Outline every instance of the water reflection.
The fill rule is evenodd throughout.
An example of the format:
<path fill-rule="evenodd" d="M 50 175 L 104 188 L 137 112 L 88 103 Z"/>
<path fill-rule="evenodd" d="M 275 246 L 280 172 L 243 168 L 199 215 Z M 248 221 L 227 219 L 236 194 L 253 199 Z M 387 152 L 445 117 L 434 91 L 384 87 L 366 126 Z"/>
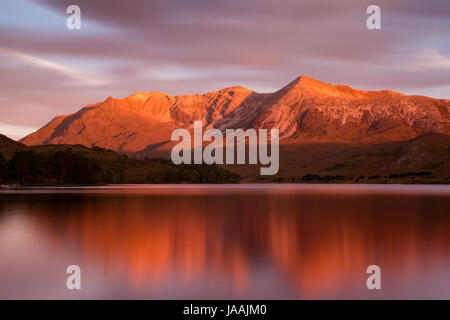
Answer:
<path fill-rule="evenodd" d="M 0 297 L 65 298 L 294 298 L 450 298 L 450 196 L 331 193 L 253 192 L 190 193 L 142 191 L 106 192 L 79 191 L 70 193 L 18 194 L 2 195 L 0 202 L 0 278 Z M 83 290 L 75 293 L 65 290 L 65 265 L 79 264 L 83 272 Z M 367 291 L 365 269 L 370 263 L 382 267 L 382 291 Z"/>

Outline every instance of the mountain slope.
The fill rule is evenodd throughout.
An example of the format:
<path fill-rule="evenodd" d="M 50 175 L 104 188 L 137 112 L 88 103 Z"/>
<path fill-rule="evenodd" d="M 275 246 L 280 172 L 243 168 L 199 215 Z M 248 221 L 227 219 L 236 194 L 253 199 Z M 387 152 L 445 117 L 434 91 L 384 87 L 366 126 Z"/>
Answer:
<path fill-rule="evenodd" d="M 40 145 L 28 147 L 0 134 L 0 185 L 9 183 L 10 184 L 25 186 L 34 185 L 84 185 L 94 184 L 98 185 L 123 183 L 128 184 L 163 183 L 237 183 L 241 178 L 234 173 L 216 166 L 205 165 L 186 165 L 178 166 L 165 159 L 135 159 L 113 151 L 97 147 L 90 148 L 80 145 Z"/>
<path fill-rule="evenodd" d="M 314 142 L 285 144 L 280 146 L 280 170 L 276 177 L 265 177 L 265 181 L 270 181 L 279 177 L 283 177 L 285 182 L 290 182 L 294 179 L 297 183 L 303 175 L 318 175 L 322 177 L 339 176 L 344 176 L 349 183 L 362 176 L 359 182 L 369 182 L 369 177 L 381 176 L 377 179 L 371 179 L 370 182 L 380 182 L 380 179 L 390 183 L 422 182 L 431 183 L 450 183 L 450 135 L 430 133 L 405 141 L 397 141 L 369 144 L 342 143 L 330 142 Z M 226 165 L 226 168 L 237 173 L 251 181 L 260 174 L 258 166 Z M 396 177 L 388 179 L 391 175 L 400 175 L 412 172 L 419 173 L 427 172 L 431 174 L 425 176 L 417 175 L 406 175 L 400 178 Z"/>
<path fill-rule="evenodd" d="M 13 140 L 4 135 L 0 134 L 0 153 L 4 155 L 7 158 L 11 157 L 14 153 L 15 151 L 25 149 L 26 147 L 25 145 L 19 142 Z"/>
<path fill-rule="evenodd" d="M 68 116 L 58 116 L 44 127 L 21 140 L 26 145 L 51 144 L 81 144 L 89 147 L 97 146 L 129 153 L 138 153 L 142 156 L 157 154 L 158 150 L 167 150 L 174 144 L 169 142 L 172 131 L 178 128 L 191 128 L 194 120 L 203 120 L 204 127 L 213 127 L 223 130 L 227 128 L 280 128 L 281 144 L 312 142 L 377 143 L 411 139 L 426 133 L 450 134 L 450 101 L 417 96 L 407 96 L 391 91 L 360 91 L 347 86 L 327 84 L 307 77 L 299 77 L 283 88 L 273 93 L 262 94 L 237 86 L 210 93 L 179 96 L 172 96 L 158 92 L 147 92 L 137 93 L 123 99 L 108 98 L 102 102 L 86 106 L 76 113 Z"/>

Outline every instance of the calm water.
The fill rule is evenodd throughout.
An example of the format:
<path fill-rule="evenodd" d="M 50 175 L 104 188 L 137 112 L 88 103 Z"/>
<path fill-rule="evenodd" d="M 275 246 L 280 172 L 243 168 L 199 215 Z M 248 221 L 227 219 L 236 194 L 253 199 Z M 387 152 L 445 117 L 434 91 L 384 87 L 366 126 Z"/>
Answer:
<path fill-rule="evenodd" d="M 450 298 L 450 186 L 278 185 L 245 185 L 223 186 L 162 185 L 142 187 L 138 186 L 60 189 L 30 189 L 18 191 L 0 191 L 0 298 L 29 298 L 33 299 L 72 298 L 223 299 L 398 298 Z M 80 265 L 82 274 L 82 291 L 66 290 L 66 267 L 72 264 Z M 372 264 L 380 265 L 382 272 L 380 291 L 366 289 L 366 267 Z"/>

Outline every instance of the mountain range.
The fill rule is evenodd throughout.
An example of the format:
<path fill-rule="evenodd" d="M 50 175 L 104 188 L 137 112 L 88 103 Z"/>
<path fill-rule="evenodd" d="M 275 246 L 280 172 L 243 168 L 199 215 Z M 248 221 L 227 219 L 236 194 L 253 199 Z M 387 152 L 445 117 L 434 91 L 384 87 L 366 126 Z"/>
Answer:
<path fill-rule="evenodd" d="M 192 128 L 194 120 L 202 120 L 205 129 L 213 127 L 221 130 L 241 128 L 280 128 L 280 175 L 284 172 L 303 173 L 308 169 L 308 165 L 302 164 L 309 156 L 313 150 L 321 150 L 330 159 L 341 158 L 334 151 L 345 154 L 350 153 L 354 159 L 357 148 L 373 149 L 380 145 L 393 146 L 391 163 L 381 163 L 374 172 L 382 171 L 397 164 L 420 162 L 419 166 L 392 169 L 413 170 L 442 162 L 446 165 L 450 151 L 449 139 L 450 135 L 450 100 L 432 98 L 421 96 L 410 96 L 389 90 L 379 91 L 362 91 L 343 85 L 331 85 L 302 75 L 275 93 L 259 93 L 240 86 L 229 87 L 215 92 L 200 94 L 173 96 L 156 91 L 135 93 L 123 99 L 109 97 L 102 102 L 87 105 L 74 114 L 57 116 L 39 130 L 23 138 L 21 142 L 27 145 L 58 144 L 79 144 L 89 147 L 100 147 L 141 157 L 167 156 L 174 143 L 170 141 L 172 131 L 178 128 Z M 419 139 L 443 140 L 441 147 L 430 152 L 441 154 L 444 158 L 406 151 L 397 151 L 413 143 L 406 143 Z M 291 161 L 283 167 L 283 152 Z M 346 163 L 339 163 L 336 168 L 348 167 Z M 413 155 L 420 158 L 413 161 L 406 160 Z M 247 172 L 244 167 L 236 170 Z M 317 168 L 317 172 L 328 168 Z M 331 174 L 337 170 L 328 170 Z M 294 153 L 298 156 L 291 159 Z M 319 162 L 325 159 L 318 157 Z M 352 164 L 359 167 L 363 164 Z M 350 159 L 340 159 L 345 162 Z"/>

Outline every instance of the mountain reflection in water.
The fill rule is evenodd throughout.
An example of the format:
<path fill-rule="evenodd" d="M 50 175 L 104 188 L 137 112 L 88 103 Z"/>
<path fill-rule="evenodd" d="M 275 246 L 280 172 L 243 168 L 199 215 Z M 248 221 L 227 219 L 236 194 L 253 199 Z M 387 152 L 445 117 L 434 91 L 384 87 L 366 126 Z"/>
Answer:
<path fill-rule="evenodd" d="M 44 192 L 28 191 L 0 194 L 0 298 L 244 298 L 295 299 L 314 298 L 450 298 L 450 193 L 438 194 L 420 192 L 388 194 L 377 192 L 331 192 L 327 190 L 285 190 L 275 185 L 254 190 L 191 186 L 188 192 L 169 188 L 76 189 L 71 191 L 51 190 Z M 70 291 L 65 288 L 65 268 L 71 264 L 80 265 L 82 272 L 82 291 Z M 367 290 L 366 285 L 366 267 L 372 264 L 380 265 L 382 273 L 382 290 Z"/>

